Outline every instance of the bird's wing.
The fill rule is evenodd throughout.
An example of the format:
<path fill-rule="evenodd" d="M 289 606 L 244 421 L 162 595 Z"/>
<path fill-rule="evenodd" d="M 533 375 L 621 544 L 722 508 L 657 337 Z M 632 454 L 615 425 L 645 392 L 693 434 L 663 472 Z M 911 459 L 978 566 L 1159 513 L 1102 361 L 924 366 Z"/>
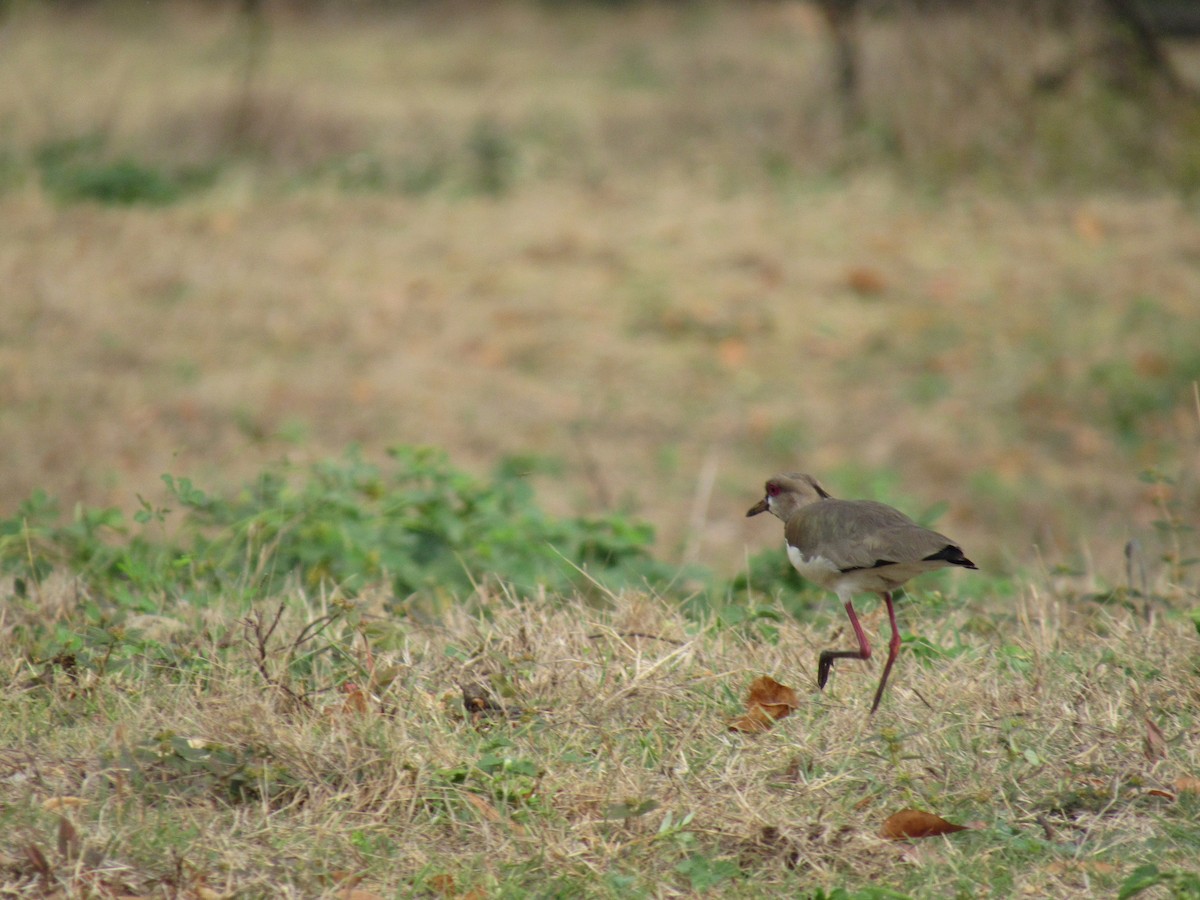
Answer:
<path fill-rule="evenodd" d="M 805 558 L 822 557 L 843 571 L 878 567 L 882 565 L 917 563 L 953 544 L 948 538 L 918 525 L 897 509 L 872 501 L 843 501 L 825 500 L 802 509 L 789 521 L 786 531 L 788 543 L 797 548 Z"/>

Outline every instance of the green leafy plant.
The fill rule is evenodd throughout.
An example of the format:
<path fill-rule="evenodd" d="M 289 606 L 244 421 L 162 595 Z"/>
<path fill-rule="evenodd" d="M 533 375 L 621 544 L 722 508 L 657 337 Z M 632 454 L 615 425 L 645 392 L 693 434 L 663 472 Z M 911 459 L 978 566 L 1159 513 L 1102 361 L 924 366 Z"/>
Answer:
<path fill-rule="evenodd" d="M 188 738 L 172 732 L 164 732 L 129 745 L 122 745 L 100 757 L 105 768 L 121 772 L 121 778 L 139 791 L 160 796 L 202 798 L 208 797 L 235 803 L 267 801 L 282 802 L 293 797 L 303 789 L 303 781 L 278 763 L 266 749 L 232 745 L 196 738 Z"/>
<path fill-rule="evenodd" d="M 517 153 L 515 142 L 496 121 L 483 117 L 474 126 L 466 141 L 466 148 L 473 172 L 473 187 L 482 193 L 495 196 L 505 193 L 511 186 L 514 179 Z"/>
<path fill-rule="evenodd" d="M 1117 896 L 1119 900 L 1126 900 L 1154 887 L 1164 887 L 1167 891 L 1169 896 L 1178 900 L 1193 900 L 1200 897 L 1200 874 L 1182 870 L 1161 870 L 1157 865 L 1148 864 L 1138 868 L 1131 873 L 1122 884 Z"/>
<path fill-rule="evenodd" d="M 692 891 L 703 892 L 716 888 L 728 880 L 741 876 L 742 872 L 737 863 L 731 860 L 714 859 L 702 854 L 694 854 L 675 866 L 675 871 L 686 878 Z"/>
<path fill-rule="evenodd" d="M 178 201 L 188 192 L 205 187 L 212 183 L 215 173 L 211 168 L 191 168 L 172 171 L 144 163 L 127 157 L 112 159 L 103 154 L 104 138 L 98 134 L 81 138 L 52 142 L 42 147 L 36 157 L 44 187 L 59 200 L 65 202 L 92 201 L 107 205 L 129 205 L 136 204 L 165 205 Z"/>
<path fill-rule="evenodd" d="M 555 518 L 541 511 L 517 466 L 501 466 L 490 481 L 453 469 L 444 453 L 427 448 L 403 447 L 391 450 L 387 466 L 367 462 L 357 453 L 302 469 L 280 464 L 229 498 L 208 494 L 185 477 L 163 476 L 174 510 L 143 502 L 131 525 L 118 510 L 79 508 L 66 523 L 57 504 L 43 492 L 36 493 L 9 519 L 0 521 L 0 567 L 36 582 L 57 565 L 67 567 L 86 583 L 106 589 L 123 604 L 134 604 L 147 594 L 193 595 L 213 586 L 254 598 L 292 576 L 311 588 L 330 583 L 351 594 L 370 584 L 388 584 L 401 605 L 412 599 L 438 604 L 470 595 L 479 584 L 501 584 L 523 597 L 543 588 L 554 591 L 667 585 L 676 572 L 650 554 L 654 533 L 650 526 L 621 515 Z"/>

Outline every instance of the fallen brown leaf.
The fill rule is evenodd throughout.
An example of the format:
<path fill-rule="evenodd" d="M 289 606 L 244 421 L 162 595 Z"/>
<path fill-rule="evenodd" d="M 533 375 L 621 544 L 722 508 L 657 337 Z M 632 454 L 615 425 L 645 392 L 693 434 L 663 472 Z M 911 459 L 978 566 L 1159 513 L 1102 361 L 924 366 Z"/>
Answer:
<path fill-rule="evenodd" d="M 85 805 L 87 801 L 82 798 L 73 796 L 57 796 L 48 798 L 42 802 L 43 809 L 48 812 L 57 812 L 67 809 L 80 807 Z"/>
<path fill-rule="evenodd" d="M 729 723 L 729 730 L 753 733 L 769 730 L 776 720 L 786 717 L 799 705 L 799 700 L 794 690 L 776 681 L 768 676 L 761 676 L 752 682 L 748 694 L 745 714 L 736 718 Z"/>
<path fill-rule="evenodd" d="M 52 871 L 50 866 L 43 853 L 36 845 L 31 844 L 24 847 L 25 856 L 30 864 L 43 878 L 48 879 L 52 876 Z"/>
<path fill-rule="evenodd" d="M 892 840 L 900 840 L 938 836 L 968 830 L 965 826 L 954 824 L 934 814 L 910 808 L 901 810 L 889 817 L 883 824 L 880 836 Z"/>
<path fill-rule="evenodd" d="M 716 350 L 717 357 L 722 366 L 729 369 L 737 369 L 743 365 L 748 355 L 748 349 L 746 341 L 739 337 L 728 337 L 718 343 Z"/>
<path fill-rule="evenodd" d="M 1090 243 L 1099 243 L 1105 236 L 1104 224 L 1094 215 L 1088 212 L 1080 210 L 1074 214 L 1072 224 L 1077 236 Z"/>
<path fill-rule="evenodd" d="M 1176 795 L 1167 791 L 1159 789 L 1151 789 L 1147 791 L 1147 795 L 1163 798 L 1172 801 L 1176 800 Z"/>
<path fill-rule="evenodd" d="M 1153 760 L 1165 758 L 1167 753 L 1165 736 L 1161 730 L 1149 717 L 1144 719 L 1146 730 L 1144 741 L 1144 751 L 1147 758 Z"/>
<path fill-rule="evenodd" d="M 854 292 L 863 296 L 883 294 L 887 286 L 886 278 L 876 269 L 865 266 L 857 266 L 849 269 L 845 275 L 846 284 Z"/>
<path fill-rule="evenodd" d="M 871 794 L 868 794 L 854 804 L 853 809 L 858 812 L 861 812 L 871 805 L 876 800 L 875 795 Z"/>
<path fill-rule="evenodd" d="M 799 699 L 794 690 L 776 681 L 768 676 L 761 676 L 752 683 L 750 687 L 747 703 L 748 708 L 755 706 L 761 706 L 775 719 L 783 718 L 799 705 Z"/>
<path fill-rule="evenodd" d="M 492 804 L 475 794 L 468 792 L 462 794 L 463 798 L 487 819 L 490 821 L 498 823 L 504 821 L 504 817 Z"/>
<path fill-rule="evenodd" d="M 758 733 L 766 731 L 773 727 L 775 719 L 760 706 L 755 706 L 745 714 L 730 720 L 727 730 L 747 733 Z"/>
<path fill-rule="evenodd" d="M 364 714 L 368 713 L 368 703 L 366 695 L 355 682 L 346 682 L 341 689 L 345 696 L 342 706 L 343 713 Z"/>
<path fill-rule="evenodd" d="M 462 694 L 462 703 L 465 711 L 472 721 L 477 724 L 484 718 L 497 717 L 515 719 L 526 715 L 526 710 L 517 706 L 507 706 L 495 700 L 489 687 L 482 682 L 459 684 Z"/>
<path fill-rule="evenodd" d="M 78 856 L 80 845 L 80 841 L 77 831 L 71 822 L 64 816 L 60 816 L 57 837 L 57 847 L 60 857 L 70 862 L 75 860 Z"/>
<path fill-rule="evenodd" d="M 505 824 L 519 834 L 525 834 L 525 827 L 509 819 L 488 801 L 477 795 L 466 791 L 462 796 L 471 805 L 485 818 L 494 823 Z"/>
<path fill-rule="evenodd" d="M 1177 791 L 1182 792 L 1200 793 L 1200 778 L 1189 776 L 1182 776 L 1173 781 L 1173 786 Z"/>

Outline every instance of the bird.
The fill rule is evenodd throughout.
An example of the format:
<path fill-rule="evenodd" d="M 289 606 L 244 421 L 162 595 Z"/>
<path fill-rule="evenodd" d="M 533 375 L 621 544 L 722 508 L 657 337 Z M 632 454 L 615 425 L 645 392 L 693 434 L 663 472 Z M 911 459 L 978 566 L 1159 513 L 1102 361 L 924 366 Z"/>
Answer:
<path fill-rule="evenodd" d="M 784 522 L 788 560 L 803 578 L 835 593 L 845 607 L 858 642 L 858 650 L 823 650 L 819 655 L 817 685 L 823 690 L 835 660 L 846 658 L 866 660 L 873 654 L 870 644 L 853 607 L 853 595 L 868 592 L 878 593 L 886 606 L 891 629 L 889 651 L 869 715 L 875 715 L 901 644 L 891 593 L 916 575 L 946 567 L 978 568 L 952 539 L 918 524 L 896 508 L 872 500 L 844 500 L 833 498 L 811 474 L 788 473 L 773 476 L 765 482 L 765 496 L 745 513 L 748 518 L 767 511 Z"/>

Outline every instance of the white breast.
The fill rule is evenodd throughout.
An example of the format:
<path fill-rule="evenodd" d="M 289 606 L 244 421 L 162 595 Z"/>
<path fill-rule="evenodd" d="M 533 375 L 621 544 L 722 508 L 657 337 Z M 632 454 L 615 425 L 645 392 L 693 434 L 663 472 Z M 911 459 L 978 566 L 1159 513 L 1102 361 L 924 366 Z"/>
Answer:
<path fill-rule="evenodd" d="M 917 572 L 899 571 L 907 567 L 890 566 L 882 568 L 860 569 L 844 573 L 831 561 L 819 555 L 805 558 L 797 548 L 787 544 L 787 555 L 792 565 L 803 578 L 817 585 L 841 594 L 847 591 L 851 593 L 876 592 L 893 589 Z"/>
<path fill-rule="evenodd" d="M 835 565 L 829 560 L 818 555 L 806 559 L 797 548 L 787 544 L 786 550 L 788 558 L 792 565 L 803 578 L 820 586 L 832 589 L 839 580 L 844 577 Z"/>

